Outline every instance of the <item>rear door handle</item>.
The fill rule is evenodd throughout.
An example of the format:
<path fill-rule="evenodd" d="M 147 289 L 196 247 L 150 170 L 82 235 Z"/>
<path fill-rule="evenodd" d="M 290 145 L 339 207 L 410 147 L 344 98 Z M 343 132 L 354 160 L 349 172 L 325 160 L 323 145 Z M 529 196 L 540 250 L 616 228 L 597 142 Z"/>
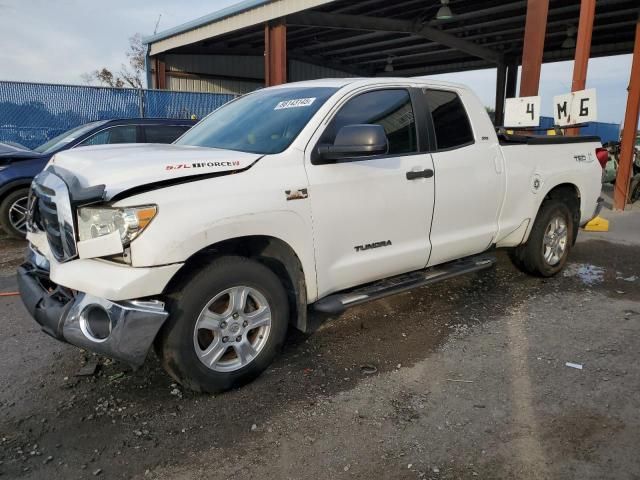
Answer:
<path fill-rule="evenodd" d="M 431 169 L 424 169 L 426 170 L 418 171 L 410 171 L 406 173 L 406 176 L 407 180 L 413 180 L 423 178 L 429 178 L 433 177 L 434 173 L 435 172 Z"/>

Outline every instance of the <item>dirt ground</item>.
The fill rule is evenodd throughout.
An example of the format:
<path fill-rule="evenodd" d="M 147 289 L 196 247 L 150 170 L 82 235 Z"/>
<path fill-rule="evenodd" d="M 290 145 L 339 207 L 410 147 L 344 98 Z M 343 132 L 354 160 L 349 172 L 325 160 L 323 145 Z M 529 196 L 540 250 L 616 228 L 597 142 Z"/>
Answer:
<path fill-rule="evenodd" d="M 132 373 L 121 365 L 48 338 L 28 316 L 18 297 L 0 297 L 0 477 L 34 479 L 118 478 L 163 479 L 305 479 L 640 479 L 640 243 L 613 244 L 606 236 L 582 238 L 573 251 L 565 274 L 545 281 L 516 272 L 503 253 L 495 269 L 362 306 L 324 323 L 314 335 L 291 334 L 282 357 L 250 386 L 215 397 L 184 392 L 164 374 L 152 353 L 144 367 Z M 25 245 L 0 239 L 0 292 L 16 290 L 14 271 Z M 96 375 L 77 376 L 82 367 L 98 361 Z M 582 369 L 567 367 L 566 362 L 582 365 Z"/>

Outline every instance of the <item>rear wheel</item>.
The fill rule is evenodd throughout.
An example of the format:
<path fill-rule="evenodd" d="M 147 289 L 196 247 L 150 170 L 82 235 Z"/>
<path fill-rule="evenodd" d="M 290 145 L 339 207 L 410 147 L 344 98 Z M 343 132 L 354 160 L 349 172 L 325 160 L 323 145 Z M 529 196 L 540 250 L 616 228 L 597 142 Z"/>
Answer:
<path fill-rule="evenodd" d="M 264 265 L 244 257 L 224 257 L 217 260 L 194 276 L 172 299 L 169 306 L 170 316 L 156 342 L 156 350 L 166 371 L 181 384 L 192 390 L 215 393 L 239 386 L 253 379 L 266 369 L 278 353 L 284 341 L 289 321 L 289 311 L 286 293 L 278 277 Z"/>
<path fill-rule="evenodd" d="M 549 199 L 543 203 L 535 221 L 527 243 L 510 251 L 510 257 L 515 266 L 526 273 L 537 276 L 548 277 L 555 275 L 562 270 L 566 263 L 571 246 L 575 227 L 572 213 L 566 204 L 556 199 Z"/>
<path fill-rule="evenodd" d="M 29 188 L 22 188 L 8 194 L 0 204 L 0 225 L 5 232 L 10 236 L 14 238 L 24 238 L 27 232 L 26 228 L 27 224 L 28 200 Z"/>

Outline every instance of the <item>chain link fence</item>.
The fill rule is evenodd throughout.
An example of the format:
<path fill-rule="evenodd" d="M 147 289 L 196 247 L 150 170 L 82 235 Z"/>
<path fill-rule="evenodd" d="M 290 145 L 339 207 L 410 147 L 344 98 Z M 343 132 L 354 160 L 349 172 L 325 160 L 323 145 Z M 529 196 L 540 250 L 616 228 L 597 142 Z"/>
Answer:
<path fill-rule="evenodd" d="M 79 125 L 92 121 L 121 118 L 201 118 L 234 98 L 234 95 L 190 92 L 177 92 L 161 90 L 133 89 L 47 84 L 0 81 L 0 142 L 19 144 L 33 149 L 59 134 Z"/>

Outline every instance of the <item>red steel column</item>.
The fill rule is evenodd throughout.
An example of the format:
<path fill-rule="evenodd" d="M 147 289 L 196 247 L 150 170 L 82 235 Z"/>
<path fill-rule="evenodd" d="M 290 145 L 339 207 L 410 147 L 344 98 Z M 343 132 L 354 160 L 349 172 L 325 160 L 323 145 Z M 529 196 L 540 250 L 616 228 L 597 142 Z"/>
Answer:
<path fill-rule="evenodd" d="M 593 26 L 594 21 L 596 0 L 581 0 L 580 14 L 578 31 L 576 45 L 574 65 L 572 87 L 572 92 L 584 89 L 586 85 L 587 71 L 590 54 Z M 579 128 L 575 127 L 566 130 L 567 135 L 579 135 Z"/>
<path fill-rule="evenodd" d="M 635 39 L 630 80 L 626 111 L 621 142 L 621 150 L 619 163 L 614 192 L 614 209 L 619 210 L 624 210 L 629 194 L 629 190 L 635 141 L 638 124 L 638 118 L 640 114 L 640 17 L 636 24 Z"/>
<path fill-rule="evenodd" d="M 528 0 L 526 18 L 523 50 L 522 59 L 522 67 L 520 87 L 520 96 L 536 96 L 538 93 L 541 69 L 543 58 L 549 4 L 549 0 Z"/>
<path fill-rule="evenodd" d="M 265 82 L 266 86 L 272 86 L 282 84 L 287 82 L 287 34 L 286 24 L 283 19 L 277 21 L 265 24 Z"/>

